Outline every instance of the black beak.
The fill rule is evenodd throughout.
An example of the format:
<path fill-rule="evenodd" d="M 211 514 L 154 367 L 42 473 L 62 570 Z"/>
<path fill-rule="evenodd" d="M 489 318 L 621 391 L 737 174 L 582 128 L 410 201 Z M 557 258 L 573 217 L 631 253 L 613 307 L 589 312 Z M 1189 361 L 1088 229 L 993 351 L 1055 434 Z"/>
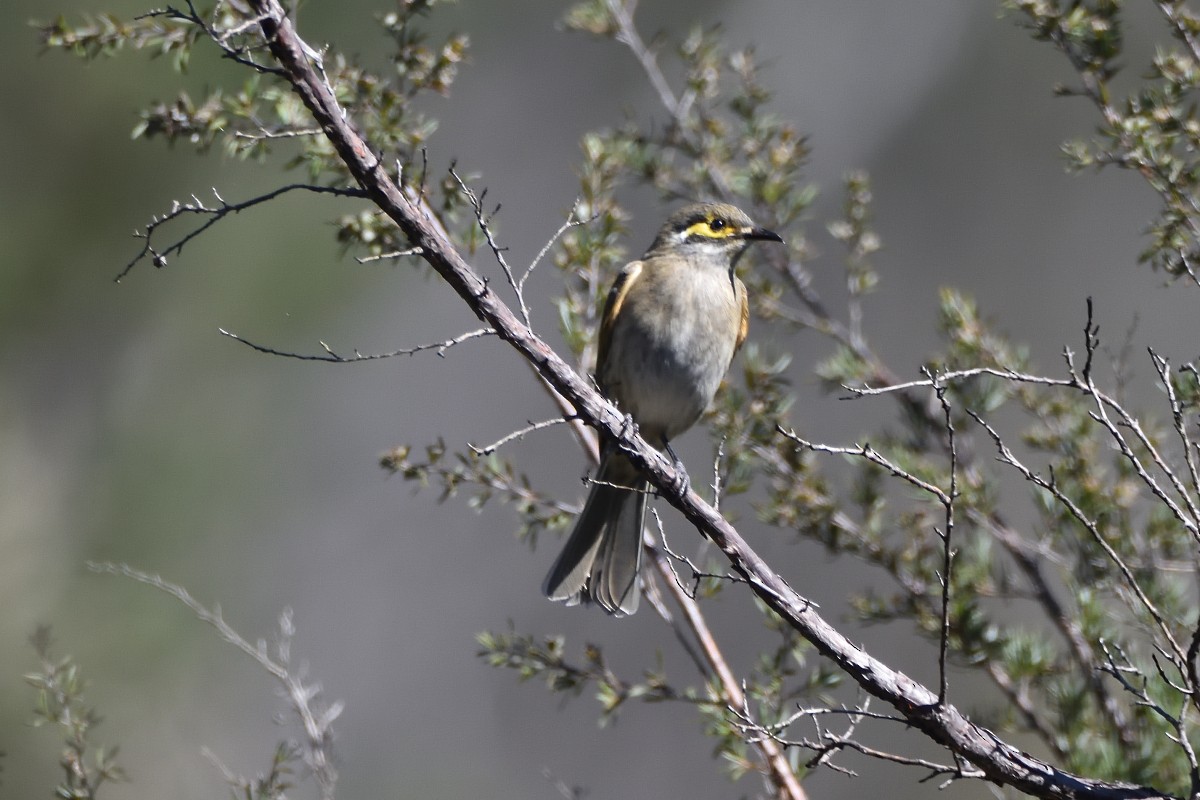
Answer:
<path fill-rule="evenodd" d="M 784 241 L 780 235 L 772 231 L 759 227 L 753 227 L 751 228 L 743 229 L 741 237 L 746 240 L 752 240 L 773 241 L 782 243 Z"/>

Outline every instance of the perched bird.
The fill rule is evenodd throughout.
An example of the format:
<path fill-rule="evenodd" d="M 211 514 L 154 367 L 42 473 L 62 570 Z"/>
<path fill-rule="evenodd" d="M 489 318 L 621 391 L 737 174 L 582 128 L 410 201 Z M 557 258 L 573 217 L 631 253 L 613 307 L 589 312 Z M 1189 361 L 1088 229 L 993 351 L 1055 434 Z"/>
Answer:
<path fill-rule="evenodd" d="M 743 211 L 729 204 L 708 202 L 685 206 L 669 217 L 642 259 L 626 265 L 609 292 L 600 327 L 596 376 L 600 390 L 633 419 L 645 440 L 676 458 L 669 442 L 695 424 L 708 407 L 734 356 L 746 337 L 748 325 L 747 290 L 733 270 L 741 254 L 756 240 L 783 242 L 778 234 L 755 225 Z M 562 551 L 543 583 L 543 592 L 549 599 L 573 605 L 588 599 L 616 617 L 635 613 L 640 596 L 638 579 L 648 483 L 611 438 L 602 444 L 600 465 L 585 504 Z"/>

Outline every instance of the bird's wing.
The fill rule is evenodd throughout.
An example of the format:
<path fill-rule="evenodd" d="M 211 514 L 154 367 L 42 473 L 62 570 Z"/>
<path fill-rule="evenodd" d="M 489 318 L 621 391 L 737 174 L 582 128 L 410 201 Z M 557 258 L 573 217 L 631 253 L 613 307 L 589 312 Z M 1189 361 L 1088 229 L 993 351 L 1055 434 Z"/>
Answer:
<path fill-rule="evenodd" d="M 739 280 L 737 280 L 736 287 L 736 292 L 740 299 L 740 320 L 734 352 L 736 354 L 740 349 L 748 335 L 749 323 L 749 316 L 748 293 L 744 284 Z"/>
<path fill-rule="evenodd" d="M 643 261 L 633 261 L 626 265 L 618 275 L 608 294 L 600 326 L 596 373 L 598 377 L 602 375 L 611 341 L 614 326 L 631 288 L 643 271 Z"/>

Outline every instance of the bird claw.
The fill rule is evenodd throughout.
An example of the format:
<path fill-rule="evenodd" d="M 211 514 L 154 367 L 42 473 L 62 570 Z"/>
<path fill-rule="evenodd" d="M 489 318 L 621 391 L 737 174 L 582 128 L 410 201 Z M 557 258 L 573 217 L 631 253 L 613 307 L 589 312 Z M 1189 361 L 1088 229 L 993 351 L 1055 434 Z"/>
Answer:
<path fill-rule="evenodd" d="M 671 458 L 675 472 L 676 478 L 672 486 L 673 491 L 677 492 L 681 496 L 686 495 L 690 490 L 690 478 L 682 461 L 672 448 L 668 441 L 665 445 L 665 451 Z"/>
<path fill-rule="evenodd" d="M 621 439 L 627 436 L 631 433 L 637 433 L 638 427 L 631 414 L 627 413 L 624 416 L 621 428 Z"/>

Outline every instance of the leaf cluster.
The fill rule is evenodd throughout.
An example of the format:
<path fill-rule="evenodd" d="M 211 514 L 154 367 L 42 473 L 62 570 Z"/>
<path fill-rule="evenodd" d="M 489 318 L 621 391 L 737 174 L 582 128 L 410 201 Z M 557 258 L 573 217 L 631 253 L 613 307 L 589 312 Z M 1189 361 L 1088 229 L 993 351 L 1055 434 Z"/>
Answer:
<path fill-rule="evenodd" d="M 59 761 L 63 777 L 55 789 L 55 796 L 67 800 L 94 800 L 101 786 L 107 783 L 124 781 L 128 779 L 117 761 L 119 747 L 101 748 L 93 746 L 92 735 L 101 718 L 83 697 L 86 683 L 78 667 L 70 657 L 58 658 L 53 656 L 50 629 L 44 626 L 36 629 L 29 639 L 40 661 L 39 670 L 25 675 L 25 681 L 37 691 L 33 722 L 34 726 L 54 725 L 63 737 L 63 747 Z"/>

